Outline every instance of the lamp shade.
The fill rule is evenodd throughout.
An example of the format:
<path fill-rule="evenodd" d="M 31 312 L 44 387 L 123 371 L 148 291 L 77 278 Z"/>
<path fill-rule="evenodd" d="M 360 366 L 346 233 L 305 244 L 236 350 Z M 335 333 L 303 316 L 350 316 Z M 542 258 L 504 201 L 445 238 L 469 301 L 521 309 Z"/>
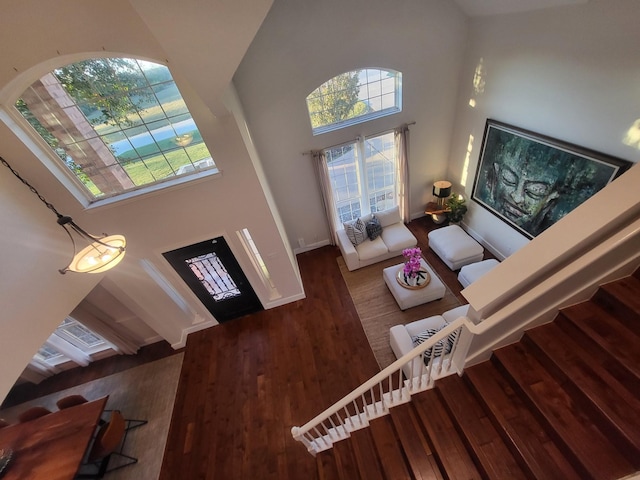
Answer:
<path fill-rule="evenodd" d="M 439 198 L 448 198 L 451 194 L 452 185 L 451 182 L 445 181 L 438 181 L 433 184 L 433 195 Z"/>
<path fill-rule="evenodd" d="M 123 235 L 110 235 L 90 244 L 76 254 L 66 270 L 82 273 L 99 273 L 110 269 L 117 265 L 123 258 L 125 253 L 126 241 Z"/>

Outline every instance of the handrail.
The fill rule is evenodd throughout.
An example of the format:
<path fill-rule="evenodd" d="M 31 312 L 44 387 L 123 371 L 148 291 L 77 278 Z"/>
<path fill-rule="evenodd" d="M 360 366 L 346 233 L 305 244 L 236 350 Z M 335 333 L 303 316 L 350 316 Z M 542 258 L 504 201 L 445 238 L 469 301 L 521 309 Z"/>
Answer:
<path fill-rule="evenodd" d="M 475 325 L 467 316 L 459 318 L 381 371 L 349 394 L 302 426 L 291 428 L 293 437 L 304 444 L 312 455 L 332 447 L 334 442 L 348 437 L 351 431 L 366 427 L 371 419 L 387 414 L 389 408 L 410 401 L 411 395 L 431 388 L 436 378 L 454 373 L 461 374 L 469 355 L 473 355 L 470 349 L 474 340 L 496 328 L 501 329 L 502 323 L 495 314 Z M 609 231 L 608 238 L 596 243 L 588 254 L 582 251 L 581 269 L 587 269 L 625 250 L 624 246 L 633 243 L 640 234 L 638 221 L 630 221 L 628 216 L 627 221 L 617 225 L 617 232 Z M 435 345 L 456 330 L 460 331 L 450 352 L 438 357 L 433 356 Z M 556 278 L 558 271 L 550 270 L 545 279 L 537 278 L 540 287 L 546 280 L 553 279 L 545 288 L 547 292 L 554 289 L 562 279 Z M 525 295 L 511 304 L 516 308 L 525 308 L 515 305 L 524 301 L 524 305 L 533 301 Z M 431 349 L 431 359 L 426 366 L 422 359 L 422 355 Z M 409 380 L 403 380 L 403 368 L 410 364 Z M 530 293 L 536 297 L 544 296 L 546 292 L 533 289 Z M 518 328 L 521 332 L 531 319 L 520 318 L 522 323 Z M 629 259 L 635 264 L 640 253 L 636 251 Z M 569 265 L 567 274 L 576 273 Z M 495 338 L 492 344 L 496 344 L 503 338 Z M 420 365 L 419 371 L 413 371 L 416 364 Z M 568 253 L 574 256 L 575 250 Z"/>
<path fill-rule="evenodd" d="M 335 441 L 348 437 L 351 431 L 367 426 L 369 420 L 386 414 L 390 407 L 410 401 L 412 394 L 431 388 L 436 378 L 453 373 L 461 373 L 469 357 L 478 358 L 501 344 L 517 340 L 516 335 L 543 318 L 546 313 L 575 301 L 581 295 L 586 295 L 592 287 L 602 280 L 612 279 L 612 275 L 628 272 L 630 267 L 636 268 L 640 253 L 635 246 L 640 235 L 640 205 L 634 195 L 626 195 L 616 214 L 604 207 L 611 202 L 601 202 L 602 197 L 597 195 L 568 215 L 574 223 L 559 222 L 483 278 L 463 291 L 470 304 L 469 314 L 473 320 L 483 321 L 475 325 L 467 316 L 459 318 L 380 372 L 349 394 L 302 426 L 291 428 L 293 437 L 304 444 L 313 455 L 332 446 Z M 640 167 L 636 167 L 615 181 L 624 190 L 635 191 L 640 173 Z M 458 334 L 450 352 L 438 357 L 434 356 L 434 345 L 456 330 Z M 431 348 L 430 361 L 425 365 L 421 356 Z M 409 379 L 403 381 L 403 368 L 409 364 Z M 598 212 L 602 212 L 597 223 L 589 220 Z M 515 271 L 516 282 L 506 272 Z M 574 225 L 579 225 L 578 235 L 574 235 Z M 397 388 L 394 389 L 394 376 L 398 375 Z M 420 366 L 418 372 L 413 371 L 416 364 Z"/>
<path fill-rule="evenodd" d="M 462 366 L 472 335 L 477 333 L 478 327 L 465 317 L 461 317 L 446 326 L 427 340 L 397 360 L 333 405 L 300 427 L 292 427 L 291 431 L 294 438 L 304 443 L 312 454 L 331 448 L 333 442 L 348 437 L 349 432 L 367 426 L 369 420 L 385 414 L 390 406 L 408 402 L 411 395 L 430 388 L 436 378 L 450 374 L 457 364 Z M 454 331 L 459 331 L 449 353 L 436 357 L 434 350 L 437 343 L 448 338 Z M 411 364 L 410 370 L 411 374 L 409 379 L 403 381 L 403 366 Z M 431 350 L 430 360 L 427 365 L 422 359 L 424 353 Z M 414 362 L 418 358 L 420 367 L 418 372 L 414 372 Z M 398 374 L 397 389 L 393 390 L 393 377 Z M 367 394 L 371 396 L 372 403 L 368 404 L 366 398 Z M 388 382 L 388 390 L 384 391 L 384 382 Z M 325 433 L 321 433 L 318 429 L 323 429 Z M 353 414 L 348 410 L 353 407 Z M 461 363 L 456 359 L 463 359 Z M 310 433 L 315 432 L 315 436 Z"/>

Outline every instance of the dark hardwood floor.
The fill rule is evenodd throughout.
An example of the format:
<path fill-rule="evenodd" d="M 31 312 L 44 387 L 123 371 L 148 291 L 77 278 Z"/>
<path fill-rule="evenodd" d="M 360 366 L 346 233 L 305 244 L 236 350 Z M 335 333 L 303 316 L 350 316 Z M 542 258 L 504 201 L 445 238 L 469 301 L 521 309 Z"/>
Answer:
<path fill-rule="evenodd" d="M 292 426 L 303 424 L 378 372 L 377 363 L 369 346 L 350 296 L 339 271 L 336 259 L 340 254 L 337 247 L 325 247 L 298 255 L 306 299 L 248 316 L 189 335 L 161 475 L 162 480 L 210 478 L 231 479 L 316 479 L 318 475 L 315 460 L 300 443 L 293 440 L 290 430 Z M 58 375 L 36 386 L 14 388 L 3 406 L 11 405 L 149 361 L 175 353 L 169 346 L 163 342 L 143 349 L 140 355 L 129 357 L 114 357 Z M 464 302 L 456 272 L 451 272 L 427 246 L 427 232 L 436 227 L 428 216 L 409 223 L 427 260 L 453 292 Z"/>

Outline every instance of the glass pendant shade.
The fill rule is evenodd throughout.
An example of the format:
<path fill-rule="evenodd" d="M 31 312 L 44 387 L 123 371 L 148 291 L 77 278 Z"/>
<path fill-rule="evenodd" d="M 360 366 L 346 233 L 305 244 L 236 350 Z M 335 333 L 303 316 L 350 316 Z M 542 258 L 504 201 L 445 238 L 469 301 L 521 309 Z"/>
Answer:
<path fill-rule="evenodd" d="M 111 235 L 100 239 L 88 245 L 75 255 L 69 266 L 62 270 L 61 273 L 65 271 L 72 271 L 80 273 L 98 273 L 106 271 L 116 266 L 124 258 L 126 243 L 124 236 L 120 235 Z"/>
<path fill-rule="evenodd" d="M 95 236 L 88 233 L 76 224 L 71 217 L 59 213 L 54 206 L 50 203 L 4 159 L 0 156 L 0 163 L 9 169 L 13 175 L 17 178 L 35 194 L 44 205 L 56 215 L 58 224 L 63 228 L 68 235 L 73 245 L 74 255 L 68 266 L 58 270 L 61 274 L 71 271 L 81 273 L 98 273 L 106 271 L 116 266 L 124 258 L 126 243 L 125 237 L 121 235 L 109 235 Z M 73 234 L 77 235 L 86 246 L 76 253 L 76 242 Z"/>

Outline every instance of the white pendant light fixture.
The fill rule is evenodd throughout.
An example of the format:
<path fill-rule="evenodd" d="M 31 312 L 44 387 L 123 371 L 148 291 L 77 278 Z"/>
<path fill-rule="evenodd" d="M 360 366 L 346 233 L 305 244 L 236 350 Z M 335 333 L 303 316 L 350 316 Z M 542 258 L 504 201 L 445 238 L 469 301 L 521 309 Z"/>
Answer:
<path fill-rule="evenodd" d="M 106 271 L 116 266 L 124 258 L 126 245 L 125 237 L 121 235 L 109 235 L 95 236 L 86 232 L 73 221 L 71 217 L 61 215 L 52 204 L 46 201 L 39 192 L 24 179 L 0 156 L 0 162 L 6 167 L 24 184 L 51 210 L 56 214 L 58 224 L 66 231 L 73 245 L 74 255 L 68 266 L 58 270 L 62 274 L 71 271 L 81 273 L 98 273 Z M 73 233 L 80 238 L 81 242 L 88 244 L 76 253 L 76 244 Z"/>

